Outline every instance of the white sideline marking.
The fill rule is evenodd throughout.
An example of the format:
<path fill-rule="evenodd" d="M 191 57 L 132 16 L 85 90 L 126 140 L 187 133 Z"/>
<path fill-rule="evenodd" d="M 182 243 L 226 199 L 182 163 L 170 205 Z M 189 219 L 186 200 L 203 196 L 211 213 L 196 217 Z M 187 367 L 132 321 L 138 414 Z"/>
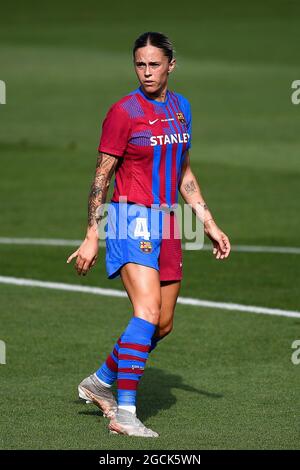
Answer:
<path fill-rule="evenodd" d="M 10 244 L 31 245 L 35 245 L 58 246 L 79 246 L 82 242 L 84 240 L 77 240 L 59 239 L 27 238 L 16 238 L 4 237 L 0 237 L 0 244 Z M 100 246 L 102 243 L 104 246 L 104 242 L 100 242 Z"/>
<path fill-rule="evenodd" d="M 21 286 L 36 287 L 86 293 L 112 297 L 127 297 L 127 293 L 116 289 L 103 288 L 62 283 L 42 281 L 30 279 L 10 277 L 8 276 L 0 276 L 0 283 L 16 285 Z M 294 311 L 245 305 L 232 303 L 217 302 L 184 297 L 178 297 L 177 301 L 179 304 L 195 306 L 221 309 L 259 314 L 276 315 L 286 317 L 300 318 L 300 311 Z"/>
<path fill-rule="evenodd" d="M 79 247 L 83 240 L 56 239 L 28 238 L 20 238 L 0 237 L 0 244 L 8 244 L 31 245 L 59 246 L 70 246 Z M 291 247 L 269 246 L 241 245 L 232 245 L 232 251 L 241 252 L 273 253 L 294 254 L 300 254 L 300 247 Z M 194 244 L 194 249 L 201 249 L 207 251 L 212 250 L 212 245 L 208 244 L 204 244 L 204 246 Z M 101 247 L 105 247 L 105 242 L 100 240 L 99 245 Z M 185 251 L 186 248 L 185 243 L 182 243 L 182 247 Z"/>

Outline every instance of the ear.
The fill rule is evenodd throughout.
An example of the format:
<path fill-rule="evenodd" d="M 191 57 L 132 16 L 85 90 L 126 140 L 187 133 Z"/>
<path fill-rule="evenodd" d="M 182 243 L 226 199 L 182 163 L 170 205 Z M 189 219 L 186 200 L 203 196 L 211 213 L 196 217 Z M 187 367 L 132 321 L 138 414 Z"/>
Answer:
<path fill-rule="evenodd" d="M 172 72 L 174 69 L 176 65 L 176 60 L 174 57 L 169 64 L 168 67 L 168 74 Z"/>

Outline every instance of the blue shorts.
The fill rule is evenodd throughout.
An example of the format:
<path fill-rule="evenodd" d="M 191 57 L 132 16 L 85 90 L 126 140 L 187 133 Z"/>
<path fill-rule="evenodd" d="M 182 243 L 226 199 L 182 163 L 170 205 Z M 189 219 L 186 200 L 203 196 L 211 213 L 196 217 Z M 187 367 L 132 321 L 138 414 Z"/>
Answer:
<path fill-rule="evenodd" d="M 106 230 L 106 265 L 107 275 L 109 279 L 120 277 L 120 269 L 126 263 L 131 262 L 151 267 L 159 271 L 160 275 L 160 280 L 178 280 L 182 279 L 182 258 L 181 241 L 179 237 L 179 232 L 175 214 L 161 210 L 132 203 L 121 203 L 110 201 L 108 208 L 108 212 Z"/>

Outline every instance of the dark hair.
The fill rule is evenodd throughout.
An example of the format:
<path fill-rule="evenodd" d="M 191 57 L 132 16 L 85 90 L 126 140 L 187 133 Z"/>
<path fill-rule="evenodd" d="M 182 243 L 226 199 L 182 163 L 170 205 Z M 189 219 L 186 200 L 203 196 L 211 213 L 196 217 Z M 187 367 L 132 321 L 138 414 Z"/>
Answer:
<path fill-rule="evenodd" d="M 134 44 L 133 51 L 133 57 L 135 57 L 135 53 L 137 49 L 144 47 L 148 44 L 163 50 L 165 56 L 168 58 L 169 62 L 173 59 L 174 49 L 172 44 L 170 40 L 167 36 L 162 33 L 158 32 L 145 32 L 139 36 L 136 40 Z"/>

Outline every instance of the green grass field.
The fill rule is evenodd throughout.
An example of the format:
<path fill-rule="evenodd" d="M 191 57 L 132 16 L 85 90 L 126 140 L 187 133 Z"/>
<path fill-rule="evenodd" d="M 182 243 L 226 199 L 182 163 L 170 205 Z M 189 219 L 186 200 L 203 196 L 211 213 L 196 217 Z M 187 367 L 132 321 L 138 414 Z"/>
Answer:
<path fill-rule="evenodd" d="M 192 103 L 193 127 L 192 168 L 197 175 L 205 197 L 218 223 L 235 245 L 299 247 L 300 106 L 291 105 L 291 81 L 299 79 L 300 7 L 293 1 L 240 2 L 236 1 L 208 3 L 156 2 L 142 7 L 139 2 L 109 6 L 89 0 L 83 3 L 76 1 L 53 2 L 37 7 L 33 1 L 0 6 L 0 77 L 7 85 L 7 105 L 0 105 L 0 152 L 1 158 L 0 237 L 14 237 L 83 239 L 87 222 L 87 197 L 94 170 L 101 124 L 109 105 L 138 86 L 131 63 L 131 45 L 142 31 L 155 30 L 166 32 L 176 44 L 178 67 L 170 82 L 170 88 L 185 95 Z M 77 384 L 102 363 L 132 314 L 129 299 L 0 284 L 0 339 L 7 344 L 7 364 L 0 367 L 0 449 L 299 449 L 299 389 L 300 367 L 291 363 L 291 343 L 300 337 L 300 319 L 183 305 L 177 305 L 174 331 L 153 351 L 139 389 L 138 410 L 140 419 L 160 433 L 159 439 L 151 440 L 108 435 L 106 421 L 97 409 L 77 400 Z M 219 263 L 208 251 L 185 251 L 181 296 L 223 302 L 300 311 L 300 258 L 298 254 L 233 252 L 228 260 Z M 83 279 L 65 262 L 73 247 L 0 244 L 1 276 L 123 289 L 120 280 L 107 281 L 102 248 L 97 266 Z"/>

